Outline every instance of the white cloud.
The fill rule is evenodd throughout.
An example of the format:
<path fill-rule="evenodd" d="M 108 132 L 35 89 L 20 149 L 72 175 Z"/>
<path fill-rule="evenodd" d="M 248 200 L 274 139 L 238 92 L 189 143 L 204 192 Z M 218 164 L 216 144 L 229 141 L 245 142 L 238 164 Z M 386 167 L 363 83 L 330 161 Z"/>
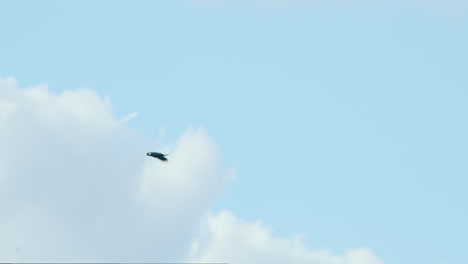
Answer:
<path fill-rule="evenodd" d="M 13 78 L 0 78 L 0 262 L 151 262 L 180 261 L 190 253 L 190 260 L 220 260 L 234 263 L 239 260 L 243 263 L 283 261 L 289 263 L 353 263 L 381 264 L 367 249 L 351 250 L 343 256 L 334 256 L 326 252 L 309 250 L 300 239 L 280 239 L 267 232 L 263 225 L 244 222 L 226 211 L 214 215 L 210 214 L 210 207 L 234 176 L 234 170 L 225 168 L 220 158 L 219 148 L 210 138 L 205 129 L 188 129 L 175 145 L 157 150 L 170 153 L 168 164 L 145 156 L 150 141 L 125 126 L 125 122 L 116 118 L 110 100 L 101 98 L 92 89 L 67 90 L 59 94 L 50 93 L 46 85 L 20 89 Z M 199 250 L 190 250 L 192 245 L 198 244 Z"/>
<path fill-rule="evenodd" d="M 187 261 L 200 263 L 207 262 L 224 262 L 250 264 L 262 263 L 279 264 L 285 263 L 306 264 L 383 264 L 370 250 L 366 248 L 346 250 L 343 256 L 333 255 L 329 250 L 323 250 L 313 251 L 306 247 L 305 241 L 303 237 L 298 235 L 291 238 L 282 238 L 274 237 L 270 229 L 265 226 L 261 221 L 251 223 L 241 220 L 229 211 L 222 211 L 217 214 L 208 214 L 205 219 L 203 227 L 197 237 L 192 243 L 190 259 Z"/>
<path fill-rule="evenodd" d="M 148 208 L 152 208 L 152 211 L 156 213 L 162 211 L 166 212 L 171 211 L 177 214 L 191 214 L 190 219 L 194 219 L 199 218 L 201 213 L 205 212 L 220 193 L 222 189 L 234 176 L 234 171 L 223 169 L 221 160 L 219 158 L 218 147 L 209 138 L 205 129 L 196 130 L 191 127 L 179 140 L 173 151 L 170 154 L 168 163 L 153 162 L 155 160 L 147 160 L 139 190 L 140 200 Z M 167 200 L 172 202 L 168 205 Z M 162 208 L 167 208 L 167 210 L 162 210 Z M 174 217 L 179 217 L 179 215 L 174 215 Z"/>

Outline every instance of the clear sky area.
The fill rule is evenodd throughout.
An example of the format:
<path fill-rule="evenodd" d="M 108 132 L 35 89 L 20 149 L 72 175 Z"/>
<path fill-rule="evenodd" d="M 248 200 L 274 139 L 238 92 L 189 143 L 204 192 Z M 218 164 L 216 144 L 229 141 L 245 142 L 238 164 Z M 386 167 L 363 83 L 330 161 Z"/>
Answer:
<path fill-rule="evenodd" d="M 9 1 L 0 2 L 0 262 L 94 261 L 113 262 L 196 262 L 326 264 L 466 264 L 468 244 L 468 1 L 382 0 L 289 1 L 257 0 L 89 1 Z M 169 154 L 167 163 L 145 156 L 150 150 Z"/>

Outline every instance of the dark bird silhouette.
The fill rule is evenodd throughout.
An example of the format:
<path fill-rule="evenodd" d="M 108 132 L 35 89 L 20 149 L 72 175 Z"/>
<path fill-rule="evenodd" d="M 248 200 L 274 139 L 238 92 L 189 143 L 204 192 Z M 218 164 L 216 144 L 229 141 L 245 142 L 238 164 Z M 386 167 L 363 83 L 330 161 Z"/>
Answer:
<path fill-rule="evenodd" d="M 157 152 L 149 152 L 148 151 L 147 156 L 150 156 L 158 159 L 162 161 L 168 161 L 168 159 L 164 156 L 168 156 L 168 154 L 164 154 Z"/>

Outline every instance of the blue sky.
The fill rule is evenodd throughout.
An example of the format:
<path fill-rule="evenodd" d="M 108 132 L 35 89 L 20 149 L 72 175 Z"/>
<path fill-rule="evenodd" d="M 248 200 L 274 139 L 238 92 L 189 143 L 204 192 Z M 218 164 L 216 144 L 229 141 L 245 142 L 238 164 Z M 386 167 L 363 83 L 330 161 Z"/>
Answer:
<path fill-rule="evenodd" d="M 311 6 L 303 3 L 275 6 L 253 2 L 202 3 L 195 1 L 4 1 L 1 8 L 0 75 L 15 77 L 22 87 L 46 82 L 53 91 L 88 87 L 110 97 L 119 116 L 135 111 L 140 114 L 127 124 L 150 139 L 157 140 L 163 127 L 165 141 L 175 141 L 189 126 L 203 126 L 219 145 L 224 163 L 236 169 L 237 179 L 215 205 L 216 209 L 228 209 L 250 222 L 260 218 L 279 235 L 305 234 L 311 248 L 328 248 L 335 252 L 354 247 L 368 247 L 385 263 L 467 263 L 468 228 L 467 191 L 468 126 L 466 121 L 468 90 L 468 20 L 465 3 L 437 3 L 433 5 L 412 1 L 371 3 L 343 1 L 332 4 L 318 3 Z"/>

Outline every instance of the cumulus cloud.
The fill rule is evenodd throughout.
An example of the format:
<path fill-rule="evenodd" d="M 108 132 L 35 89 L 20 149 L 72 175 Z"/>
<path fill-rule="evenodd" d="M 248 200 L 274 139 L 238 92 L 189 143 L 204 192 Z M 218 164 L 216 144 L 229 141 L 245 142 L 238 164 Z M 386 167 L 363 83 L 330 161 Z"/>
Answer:
<path fill-rule="evenodd" d="M 271 231 L 263 222 L 259 221 L 251 223 L 241 220 L 229 211 L 222 211 L 216 214 L 209 213 L 206 217 L 197 239 L 194 240 L 191 247 L 189 262 L 203 263 L 210 262 L 218 262 L 227 260 L 231 263 L 239 263 L 252 264 L 261 263 L 280 264 L 284 263 L 305 264 L 383 264 L 370 250 L 366 248 L 346 250 L 342 256 L 334 255 L 328 250 L 323 250 L 313 251 L 307 248 L 304 237 L 297 235 L 291 238 L 282 238 L 274 237 Z"/>
<path fill-rule="evenodd" d="M 22 89 L 18 88 L 14 79 L 1 79 L 0 88 L 0 143 L 1 193 L 0 208 L 2 212 L 0 228 L 0 238 L 1 257 L 21 245 L 22 249 L 17 255 L 18 261 L 175 261 L 183 253 L 193 231 L 197 228 L 197 214 L 207 209 L 233 173 L 221 166 L 216 147 L 204 130 L 193 129 L 186 132 L 171 151 L 171 162 L 163 164 L 146 156 L 148 142 L 116 118 L 109 99 L 100 97 L 91 89 L 67 90 L 59 94 L 54 94 L 44 85 Z"/>
<path fill-rule="evenodd" d="M 275 237 L 260 224 L 244 222 L 228 211 L 212 214 L 210 207 L 222 193 L 227 184 L 235 178 L 235 170 L 223 166 L 219 148 L 203 128 L 189 128 L 173 146 L 167 146 L 160 151 L 169 153 L 169 162 L 165 163 L 149 158 L 145 154 L 153 143 L 128 127 L 116 117 L 110 99 L 101 97 L 92 89 L 67 90 L 57 94 L 48 90 L 46 84 L 21 89 L 13 78 L 0 78 L 0 232 L 0 262 L 175 262 L 183 260 L 237 262 L 244 263 L 280 261 L 290 263 L 351 263 L 380 264 L 379 260 L 367 249 L 352 250 L 341 256 L 334 256 L 326 252 L 311 251 L 300 238 L 280 239 Z M 242 254 L 236 255 L 240 247 Z"/>

